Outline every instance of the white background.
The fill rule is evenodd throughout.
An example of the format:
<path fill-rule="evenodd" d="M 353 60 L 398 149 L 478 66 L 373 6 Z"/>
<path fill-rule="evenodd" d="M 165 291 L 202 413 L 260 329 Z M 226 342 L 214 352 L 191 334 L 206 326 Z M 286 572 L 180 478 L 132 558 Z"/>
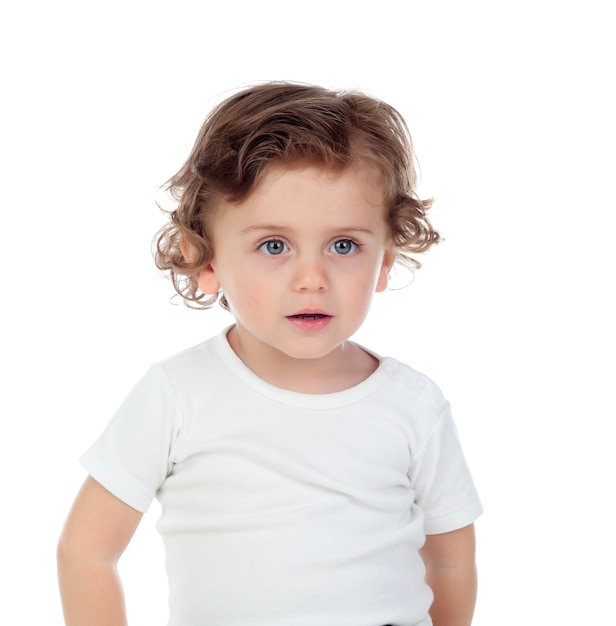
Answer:
<path fill-rule="evenodd" d="M 377 351 L 397 356 L 433 377 L 452 401 L 462 440 L 487 512 L 477 523 L 481 585 L 475 622 L 476 626 L 613 623 L 614 557 L 613 521 L 614 321 L 614 170 L 615 164 L 614 25 L 609 2 L 335 2 L 208 2 L 111 0 L 104 3 L 34 0 L 3 7 L 0 14 L 2 262 L 2 358 L 1 609 L 13 625 L 62 624 L 55 578 L 55 543 L 71 501 L 84 476 L 76 460 L 100 432 L 118 404 L 149 363 L 205 339 L 230 320 L 222 311 L 197 312 L 169 304 L 170 286 L 157 274 L 150 256 L 150 239 L 162 220 L 155 203 L 160 187 L 181 165 L 209 108 L 230 90 L 260 80 L 290 79 L 336 87 L 359 87 L 397 106 L 410 124 L 422 170 L 422 193 L 437 196 L 432 218 L 447 240 L 431 252 L 410 288 L 378 295 L 372 315 L 357 338 Z M 122 567 L 132 625 L 165 624 L 166 604 L 162 549 L 154 528 L 158 510 L 153 505 L 125 556 Z"/>

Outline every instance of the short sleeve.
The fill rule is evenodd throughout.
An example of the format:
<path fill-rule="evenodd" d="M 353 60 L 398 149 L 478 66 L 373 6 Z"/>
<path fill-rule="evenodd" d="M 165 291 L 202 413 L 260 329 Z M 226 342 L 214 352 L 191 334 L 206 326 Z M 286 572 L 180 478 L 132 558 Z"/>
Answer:
<path fill-rule="evenodd" d="M 172 469 L 171 453 L 180 428 L 181 416 L 173 390 L 162 366 L 156 365 L 151 367 L 128 395 L 100 437 L 80 459 L 80 463 L 89 474 L 105 488 L 130 506 L 142 512 L 146 512 L 158 489 Z"/>
<path fill-rule="evenodd" d="M 412 457 L 410 477 L 416 496 L 416 503 L 424 512 L 425 534 L 438 534 L 453 531 L 473 523 L 483 510 L 468 466 L 461 447 L 456 427 L 452 417 L 449 403 L 446 403 L 435 426 L 418 452 Z"/>

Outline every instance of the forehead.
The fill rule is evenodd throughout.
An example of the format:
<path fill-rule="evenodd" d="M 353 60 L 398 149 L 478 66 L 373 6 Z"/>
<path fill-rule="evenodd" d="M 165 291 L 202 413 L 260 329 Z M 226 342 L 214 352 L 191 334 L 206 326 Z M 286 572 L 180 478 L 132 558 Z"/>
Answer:
<path fill-rule="evenodd" d="M 307 208 L 311 205 L 328 204 L 333 210 L 353 207 L 379 209 L 385 206 L 385 184 L 382 176 L 376 166 L 364 161 L 359 161 L 341 170 L 311 164 L 273 165 L 264 174 L 256 186 L 247 197 L 237 203 L 223 202 L 229 209 L 233 206 L 256 210 L 260 209 L 274 212 L 278 209 Z"/>

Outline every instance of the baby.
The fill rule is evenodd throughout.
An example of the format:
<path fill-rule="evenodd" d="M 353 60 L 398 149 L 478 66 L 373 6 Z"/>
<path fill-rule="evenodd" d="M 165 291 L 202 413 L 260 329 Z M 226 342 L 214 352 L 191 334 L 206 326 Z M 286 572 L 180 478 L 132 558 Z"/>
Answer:
<path fill-rule="evenodd" d="M 203 343 L 152 366 L 134 388 L 104 432 L 80 461 L 89 474 L 67 519 L 58 547 L 59 578 L 66 625 L 126 625 L 123 595 L 116 564 L 152 500 L 157 497 L 163 510 L 157 526 L 164 540 L 169 584 L 170 626 L 469 626 L 476 598 L 474 523 L 482 508 L 461 449 L 447 401 L 433 381 L 391 357 L 384 357 L 349 340 L 366 318 L 374 293 L 384 291 L 394 262 L 420 267 L 416 257 L 440 240 L 426 216 L 431 203 L 417 198 L 413 150 L 405 122 L 393 107 L 359 92 L 339 92 L 305 84 L 273 82 L 246 88 L 218 105 L 204 122 L 190 156 L 168 185 L 178 205 L 156 239 L 156 260 L 189 306 L 207 308 L 217 301 L 233 315 L 234 323 Z"/>

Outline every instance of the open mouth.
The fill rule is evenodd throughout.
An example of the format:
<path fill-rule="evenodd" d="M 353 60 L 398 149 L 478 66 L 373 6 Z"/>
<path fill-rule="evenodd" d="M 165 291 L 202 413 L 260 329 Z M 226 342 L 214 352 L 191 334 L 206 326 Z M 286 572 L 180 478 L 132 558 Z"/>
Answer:
<path fill-rule="evenodd" d="M 315 312 L 306 312 L 287 316 L 288 320 L 293 326 L 302 331 L 315 331 L 324 329 L 329 325 L 332 319 L 332 316 L 327 314 Z"/>
<path fill-rule="evenodd" d="M 308 321 L 312 321 L 325 318 L 330 317 L 329 315 L 321 314 L 299 314 L 295 315 L 289 316 L 295 319 L 299 319 Z"/>

